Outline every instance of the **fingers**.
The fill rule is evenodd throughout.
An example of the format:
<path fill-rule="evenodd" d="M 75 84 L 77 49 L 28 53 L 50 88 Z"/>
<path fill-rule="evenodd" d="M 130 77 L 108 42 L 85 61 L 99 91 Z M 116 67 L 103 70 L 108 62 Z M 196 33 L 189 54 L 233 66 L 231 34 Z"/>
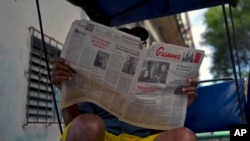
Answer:
<path fill-rule="evenodd" d="M 182 94 L 187 95 L 188 97 L 188 106 L 192 104 L 193 102 L 197 97 L 197 92 L 198 80 L 196 79 L 191 78 L 189 79 L 188 80 L 189 84 L 190 82 L 190 86 L 185 86 L 187 87 L 182 88 Z"/>
<path fill-rule="evenodd" d="M 182 94 L 187 95 L 189 99 L 192 98 L 194 98 L 194 100 L 197 96 L 197 89 L 193 87 L 185 87 L 187 88 L 182 88 Z"/>
<path fill-rule="evenodd" d="M 187 80 L 190 84 L 190 86 L 185 86 L 187 87 L 182 88 L 182 93 L 185 94 L 196 94 L 197 92 L 198 80 L 196 79 L 190 78 Z"/>
<path fill-rule="evenodd" d="M 182 89 L 182 93 L 188 95 L 194 95 L 196 97 L 197 96 L 197 92 L 198 80 L 196 79 L 189 78 L 188 81 L 190 84 L 191 85 L 183 88 Z"/>
<path fill-rule="evenodd" d="M 188 81 L 191 85 L 192 86 L 197 87 L 198 85 L 198 80 L 193 78 L 189 78 Z"/>
<path fill-rule="evenodd" d="M 62 81 L 66 81 L 72 79 L 72 73 L 70 68 L 69 63 L 68 61 L 62 58 L 55 58 L 53 62 L 52 75 L 51 79 L 52 83 L 58 87 L 59 88 L 61 88 L 61 83 Z"/>
<path fill-rule="evenodd" d="M 63 64 L 63 63 L 67 65 L 68 64 L 70 63 L 65 59 L 60 57 L 56 57 L 53 61 L 55 63 Z"/>
<path fill-rule="evenodd" d="M 55 70 L 57 71 L 53 71 L 52 74 L 52 78 L 56 78 L 62 76 L 63 77 L 67 77 L 69 80 L 71 76 L 72 78 L 72 73 L 68 72 L 69 71 L 59 70 Z"/>
<path fill-rule="evenodd" d="M 62 81 L 66 81 L 72 79 L 71 77 L 63 76 L 54 76 L 56 77 L 52 77 L 52 83 L 58 87 L 61 88 L 61 83 Z"/>
<path fill-rule="evenodd" d="M 70 71 L 69 66 L 69 62 L 66 60 L 62 58 L 55 58 L 53 62 L 53 66 L 52 71 L 62 70 L 66 71 Z"/>
<path fill-rule="evenodd" d="M 182 88 L 182 92 L 183 94 L 187 93 L 194 92 L 196 93 L 197 89 L 196 87 L 192 86 L 188 87 L 186 87 Z"/>

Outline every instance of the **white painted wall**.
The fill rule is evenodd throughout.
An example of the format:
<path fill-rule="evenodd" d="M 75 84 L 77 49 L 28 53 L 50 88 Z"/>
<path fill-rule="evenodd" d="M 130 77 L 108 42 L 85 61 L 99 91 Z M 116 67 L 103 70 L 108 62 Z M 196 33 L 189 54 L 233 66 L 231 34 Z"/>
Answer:
<path fill-rule="evenodd" d="M 32 26 L 40 30 L 39 26 L 35 0 L 1 0 L 0 3 L 0 141 L 59 141 L 60 133 L 58 125 L 47 125 L 29 124 L 23 128 L 22 126 L 25 122 L 27 88 L 27 75 L 24 74 L 28 71 L 29 51 L 30 47 L 29 43 L 30 39 L 28 27 Z M 43 23 L 44 33 L 63 43 L 64 43 L 65 38 L 72 21 L 81 17 L 81 9 L 78 8 L 69 3 L 65 0 L 39 0 Z"/>

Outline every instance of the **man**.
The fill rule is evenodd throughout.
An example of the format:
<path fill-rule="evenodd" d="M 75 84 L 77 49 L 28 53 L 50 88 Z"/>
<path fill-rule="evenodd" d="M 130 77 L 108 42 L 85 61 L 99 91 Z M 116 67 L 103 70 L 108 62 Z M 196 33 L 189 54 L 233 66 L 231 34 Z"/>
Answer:
<path fill-rule="evenodd" d="M 62 141 L 197 141 L 197 138 L 193 132 L 186 128 L 181 127 L 167 131 L 160 131 L 138 127 L 120 121 L 115 117 L 96 105 L 92 103 L 84 102 L 86 103 L 81 103 L 62 109 L 65 124 L 67 125 L 62 136 Z M 73 74 L 68 61 L 62 58 L 55 58 L 52 71 L 52 83 L 60 88 L 63 81 L 71 81 Z M 196 94 L 197 80 L 193 79 L 188 79 L 190 86 L 182 89 L 182 93 L 188 96 L 188 106 L 195 100 Z M 140 37 L 142 41 L 145 41 L 149 35 L 145 29 L 136 27 L 132 29 L 122 29 L 120 30 L 134 35 Z"/>
<path fill-rule="evenodd" d="M 160 69 L 157 75 L 157 82 L 159 83 L 163 83 L 164 84 L 166 82 L 167 72 L 168 74 L 167 69 L 168 69 L 167 65 L 168 64 L 162 63 L 160 67 Z"/>

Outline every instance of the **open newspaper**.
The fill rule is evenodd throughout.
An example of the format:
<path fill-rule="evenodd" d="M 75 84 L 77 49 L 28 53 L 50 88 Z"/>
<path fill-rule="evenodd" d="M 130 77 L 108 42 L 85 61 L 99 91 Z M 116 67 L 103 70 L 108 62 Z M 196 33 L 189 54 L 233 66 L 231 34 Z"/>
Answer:
<path fill-rule="evenodd" d="M 81 102 L 92 102 L 103 108 L 123 121 L 138 126 L 148 128 L 163 130 L 168 130 L 172 128 L 183 126 L 185 120 L 187 103 L 187 96 L 181 94 L 181 87 L 189 85 L 187 79 L 191 77 L 197 77 L 198 71 L 204 56 L 204 51 L 163 43 L 154 42 L 149 48 L 142 48 L 142 44 L 139 38 L 134 36 L 103 25 L 87 20 L 78 20 L 73 22 L 66 39 L 61 55 L 61 57 L 65 58 L 70 61 L 70 66 L 77 72 L 70 81 L 63 83 L 62 90 L 62 94 L 61 107 L 63 108 Z"/>

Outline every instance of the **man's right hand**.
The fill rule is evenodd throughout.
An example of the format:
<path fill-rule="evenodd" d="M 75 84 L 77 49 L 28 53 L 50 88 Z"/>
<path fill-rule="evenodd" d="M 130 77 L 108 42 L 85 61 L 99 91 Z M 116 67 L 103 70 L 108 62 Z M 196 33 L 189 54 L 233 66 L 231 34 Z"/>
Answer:
<path fill-rule="evenodd" d="M 52 83 L 53 84 L 59 88 L 60 89 L 61 89 L 61 85 L 63 81 L 71 80 L 72 78 L 72 74 L 73 74 L 71 70 L 69 65 L 69 61 L 66 60 L 66 59 L 58 57 L 59 58 L 55 58 L 53 61 L 52 75 L 51 79 Z"/>

